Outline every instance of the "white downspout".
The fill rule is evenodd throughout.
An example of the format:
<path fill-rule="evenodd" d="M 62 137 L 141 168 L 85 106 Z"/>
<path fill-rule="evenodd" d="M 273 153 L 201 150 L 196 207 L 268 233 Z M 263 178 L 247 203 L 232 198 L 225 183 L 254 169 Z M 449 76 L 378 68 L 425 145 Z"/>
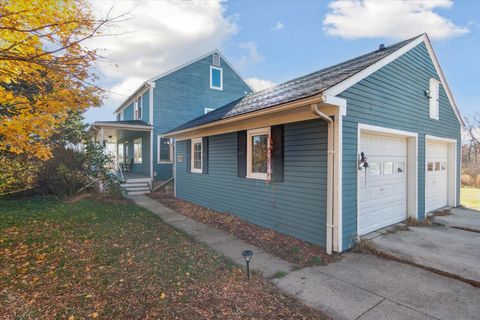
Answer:
<path fill-rule="evenodd" d="M 311 109 L 314 113 L 327 122 L 328 126 L 327 149 L 328 149 L 327 166 L 327 191 L 326 226 L 327 235 L 326 238 L 326 250 L 327 254 L 332 254 L 333 248 L 333 233 L 334 225 L 333 223 L 334 219 L 333 200 L 334 194 L 333 181 L 334 169 L 333 171 L 335 149 L 334 151 L 334 132 L 333 128 L 334 122 L 330 117 L 323 113 L 319 109 L 318 104 L 312 104 Z"/>

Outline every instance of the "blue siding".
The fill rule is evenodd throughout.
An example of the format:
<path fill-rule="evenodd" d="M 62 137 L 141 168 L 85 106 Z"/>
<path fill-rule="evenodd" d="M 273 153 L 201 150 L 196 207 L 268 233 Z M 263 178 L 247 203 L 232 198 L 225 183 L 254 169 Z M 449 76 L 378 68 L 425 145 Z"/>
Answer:
<path fill-rule="evenodd" d="M 147 90 L 142 96 L 142 119 L 143 121 L 148 123 L 150 122 L 149 109 L 149 90 Z"/>
<path fill-rule="evenodd" d="M 134 111 L 133 102 L 127 106 L 123 111 L 123 120 L 133 120 L 134 118 Z"/>
<path fill-rule="evenodd" d="M 209 174 L 202 174 L 186 172 L 186 161 L 177 162 L 177 197 L 223 212 L 230 212 L 256 224 L 276 230 L 319 245 L 325 246 L 326 192 L 327 131 L 325 123 L 319 120 L 315 120 L 285 125 L 284 136 L 284 181 L 268 184 L 263 181 L 237 177 L 237 134 L 233 133 L 211 136 L 209 140 Z M 180 155 L 186 158 L 185 141 L 178 141 L 177 146 L 177 160 Z"/>
<path fill-rule="evenodd" d="M 440 106 L 439 121 L 429 118 L 429 101 L 425 96 L 424 91 L 429 89 L 429 79 L 433 77 L 439 79 L 428 53 L 426 46 L 422 43 L 399 58 L 343 92 L 338 96 L 347 99 L 347 114 L 343 121 L 343 250 L 350 248 L 357 233 L 357 188 L 356 174 L 357 148 L 357 133 L 358 123 L 362 123 L 415 132 L 419 133 L 418 148 L 418 206 L 419 218 L 423 219 L 425 215 L 425 135 L 433 135 L 458 140 L 458 159 L 460 159 L 460 125 L 446 95 L 444 88 L 440 85 Z M 456 174 L 460 174 L 459 160 Z"/>
<path fill-rule="evenodd" d="M 153 120 L 154 128 L 154 170 L 157 174 L 156 178 L 160 180 L 165 180 L 172 177 L 173 173 L 171 164 L 158 164 L 157 157 L 157 136 L 167 132 L 184 123 L 199 116 L 204 114 L 204 108 L 217 108 L 222 106 L 243 96 L 252 91 L 239 76 L 235 71 L 234 72 L 222 58 L 221 63 L 221 67 L 223 70 L 223 90 L 218 90 L 210 89 L 210 67 L 212 64 L 212 55 L 184 67 L 155 81 L 154 95 L 153 99 L 154 107 L 154 115 Z"/>
<path fill-rule="evenodd" d="M 134 152 L 134 139 L 142 138 L 142 164 L 133 164 L 131 172 L 145 175 L 150 176 L 150 132 L 140 132 L 126 131 L 124 136 L 118 140 L 118 144 L 128 141 L 128 163 L 133 158 Z"/>

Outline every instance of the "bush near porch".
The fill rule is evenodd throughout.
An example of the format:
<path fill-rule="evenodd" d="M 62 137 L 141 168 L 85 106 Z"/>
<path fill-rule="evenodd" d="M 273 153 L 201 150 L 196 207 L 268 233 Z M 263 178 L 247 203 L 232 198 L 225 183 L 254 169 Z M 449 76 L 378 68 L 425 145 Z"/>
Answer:
<path fill-rule="evenodd" d="M 0 319 L 94 319 L 325 319 L 324 315 L 279 292 L 272 284 L 257 275 L 248 281 L 243 271 L 221 256 L 194 242 L 182 233 L 165 224 L 151 213 L 126 200 L 94 199 L 90 197 L 83 196 L 66 201 L 55 201 L 42 198 L 20 201 L 0 200 Z"/>

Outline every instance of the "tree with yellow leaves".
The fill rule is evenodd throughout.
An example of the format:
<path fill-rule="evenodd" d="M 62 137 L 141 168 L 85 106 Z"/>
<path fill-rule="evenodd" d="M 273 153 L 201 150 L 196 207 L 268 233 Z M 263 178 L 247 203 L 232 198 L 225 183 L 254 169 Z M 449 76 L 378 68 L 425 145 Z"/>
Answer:
<path fill-rule="evenodd" d="M 48 142 L 50 137 L 55 134 L 70 112 L 81 112 L 90 107 L 100 105 L 103 91 L 94 84 L 97 78 L 91 71 L 93 63 L 99 58 L 97 51 L 84 47 L 84 41 L 97 36 L 106 23 L 113 21 L 110 17 L 98 20 L 94 16 L 87 0 L 2 0 L 0 4 L 0 154 L 18 155 L 44 160 L 51 158 L 51 149 Z"/>

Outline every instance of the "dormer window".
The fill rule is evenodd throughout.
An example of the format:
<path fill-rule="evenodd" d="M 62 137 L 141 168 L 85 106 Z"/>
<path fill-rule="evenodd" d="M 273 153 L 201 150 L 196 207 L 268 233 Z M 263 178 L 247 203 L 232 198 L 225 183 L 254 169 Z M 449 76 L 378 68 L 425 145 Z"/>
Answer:
<path fill-rule="evenodd" d="M 437 79 L 433 78 L 430 79 L 429 92 L 429 110 L 430 118 L 438 120 L 439 118 L 439 101 L 440 83 Z"/>
<path fill-rule="evenodd" d="M 134 105 L 134 119 L 137 120 L 141 120 L 142 118 L 142 98 L 140 97 L 136 99 Z"/>
<path fill-rule="evenodd" d="M 210 66 L 210 88 L 212 89 L 219 90 L 223 90 L 223 72 L 222 68 L 217 67 L 213 66 Z"/>

